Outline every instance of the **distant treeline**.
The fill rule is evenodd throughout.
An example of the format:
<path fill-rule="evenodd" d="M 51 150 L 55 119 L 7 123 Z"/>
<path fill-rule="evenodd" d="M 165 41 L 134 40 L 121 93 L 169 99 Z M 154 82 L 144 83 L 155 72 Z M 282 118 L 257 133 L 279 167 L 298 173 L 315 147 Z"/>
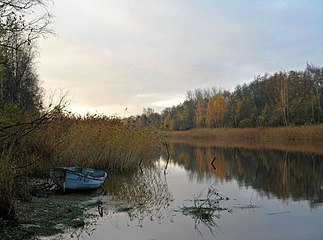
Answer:
<path fill-rule="evenodd" d="M 144 109 L 143 114 L 132 119 L 135 125 L 146 126 L 152 124 L 163 130 L 186 130 L 196 128 L 232 128 L 267 127 L 290 126 L 314 124 L 322 123 L 323 119 L 322 111 L 323 99 L 323 69 L 315 66 L 311 64 L 307 64 L 305 71 L 280 71 L 271 75 L 267 74 L 255 76 L 255 80 L 248 84 L 238 85 L 233 92 L 215 88 L 209 89 L 198 89 L 194 91 L 189 91 L 185 100 L 182 104 L 165 109 L 161 114 L 155 113 L 153 109 Z"/>

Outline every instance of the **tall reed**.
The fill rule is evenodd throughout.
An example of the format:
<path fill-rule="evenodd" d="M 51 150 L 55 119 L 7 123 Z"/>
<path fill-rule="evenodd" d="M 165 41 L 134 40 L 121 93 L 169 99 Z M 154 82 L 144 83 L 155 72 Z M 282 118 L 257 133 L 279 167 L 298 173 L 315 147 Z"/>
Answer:
<path fill-rule="evenodd" d="M 37 137 L 34 136 L 28 139 L 30 146 L 33 146 L 38 155 L 43 155 L 42 159 L 33 170 L 36 174 L 37 170 L 45 171 L 52 167 L 67 166 L 85 166 L 104 169 L 109 171 L 113 170 L 122 171 L 128 171 L 137 169 L 140 164 L 150 163 L 159 158 L 163 140 L 163 136 L 158 130 L 153 127 L 145 128 L 137 128 L 132 126 L 128 120 L 124 120 L 99 116 L 88 116 L 84 118 L 76 117 L 62 118 L 42 129 L 36 132 Z"/>
<path fill-rule="evenodd" d="M 15 218 L 14 207 L 14 201 L 17 195 L 22 195 L 18 186 L 25 186 L 29 177 L 36 178 L 42 178 L 48 176 L 50 168 L 66 166 L 83 166 L 103 169 L 107 171 L 124 172 L 131 171 L 135 172 L 142 164 L 148 164 L 152 163 L 160 157 L 162 143 L 165 141 L 162 134 L 155 127 L 141 128 L 133 127 L 130 121 L 102 116 L 89 116 L 84 117 L 68 116 L 63 114 L 52 119 L 48 123 L 30 127 L 31 131 L 26 134 L 22 134 L 20 138 L 16 138 L 16 130 L 8 136 L 13 136 L 12 144 L 10 146 L 10 138 L 6 138 L 1 142 L 0 151 L 0 219 L 6 217 L 11 218 Z"/>
<path fill-rule="evenodd" d="M 172 138 L 191 138 L 196 139 L 219 140 L 243 140 L 266 141 L 273 141 L 306 140 L 316 140 L 323 141 L 323 124 L 317 124 L 319 125 L 297 126 L 282 127 L 272 128 L 232 128 L 200 129 L 195 129 L 187 131 L 172 131 L 167 134 Z"/>

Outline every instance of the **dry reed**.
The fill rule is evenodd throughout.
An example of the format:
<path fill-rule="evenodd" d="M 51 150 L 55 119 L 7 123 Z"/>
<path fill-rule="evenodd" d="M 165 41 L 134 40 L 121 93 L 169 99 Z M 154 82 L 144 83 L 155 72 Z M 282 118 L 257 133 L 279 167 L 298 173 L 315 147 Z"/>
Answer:
<path fill-rule="evenodd" d="M 194 129 L 187 131 L 178 131 L 168 132 L 168 135 L 172 138 L 193 138 L 198 139 L 221 140 L 254 140 L 259 141 L 278 140 L 282 141 L 289 140 L 316 140 L 323 141 L 323 123 L 318 125 L 281 127 L 275 128 L 232 128 L 202 129 Z"/>
<path fill-rule="evenodd" d="M 153 127 L 147 128 L 136 128 L 131 126 L 129 122 L 114 118 L 100 117 L 89 117 L 85 118 L 65 118 L 61 119 L 52 126 L 47 126 L 47 128 L 41 129 L 37 132 L 37 138 L 33 138 L 29 140 L 34 142 L 31 144 L 39 147 L 38 153 L 43 155 L 43 159 L 35 170 L 40 169 L 43 171 L 52 167 L 67 166 L 86 166 L 108 170 L 127 171 L 137 169 L 139 165 L 152 162 L 159 158 L 163 139 L 162 134 Z"/>
<path fill-rule="evenodd" d="M 235 129 L 230 128 L 214 129 L 197 129 L 186 131 L 167 132 L 169 142 L 183 142 L 195 145 L 212 146 L 225 146 L 249 148 L 254 148 L 271 149 L 308 152 L 322 154 L 323 152 L 323 124 L 319 125 L 304 126 L 292 127 L 266 128 L 257 128 Z"/>
<path fill-rule="evenodd" d="M 115 171 L 125 172 L 138 170 L 141 165 L 152 163 L 160 157 L 162 145 L 164 141 L 162 133 L 153 127 L 143 128 L 139 128 L 133 127 L 129 121 L 113 118 L 98 116 L 88 116 L 84 118 L 72 116 L 64 116 L 54 119 L 47 124 L 39 126 L 27 135 L 10 144 L 9 143 L 0 148 L 0 219 L 8 215 L 14 218 L 15 216 L 13 203 L 17 195 L 22 195 L 19 185 L 27 185 L 22 183 L 26 183 L 29 177 L 36 178 L 43 178 L 49 175 L 49 170 L 55 167 L 70 166 L 91 167 L 105 170 L 110 172 Z"/>

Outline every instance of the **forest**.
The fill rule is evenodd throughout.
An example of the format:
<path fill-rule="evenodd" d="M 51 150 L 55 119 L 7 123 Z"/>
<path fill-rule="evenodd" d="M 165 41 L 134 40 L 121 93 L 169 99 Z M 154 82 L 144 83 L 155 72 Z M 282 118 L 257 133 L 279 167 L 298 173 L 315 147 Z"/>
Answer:
<path fill-rule="evenodd" d="M 141 115 L 132 119 L 135 125 L 145 126 L 152 124 L 157 127 L 164 130 L 187 130 L 197 128 L 239 128 L 272 127 L 310 125 L 322 123 L 323 119 L 322 113 L 323 95 L 323 68 L 307 63 L 305 70 L 301 71 L 292 70 L 288 71 L 279 71 L 273 74 L 265 74 L 256 76 L 252 82 L 237 86 L 233 92 L 213 87 L 210 89 L 198 89 L 187 92 L 186 100 L 182 104 L 164 109 L 161 114 L 154 112 L 152 108 L 145 109 Z"/>

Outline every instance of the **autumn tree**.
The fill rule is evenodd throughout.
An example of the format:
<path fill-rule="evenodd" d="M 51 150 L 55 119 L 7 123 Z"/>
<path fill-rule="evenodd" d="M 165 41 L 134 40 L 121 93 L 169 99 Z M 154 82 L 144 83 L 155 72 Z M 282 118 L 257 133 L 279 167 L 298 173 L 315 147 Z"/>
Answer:
<path fill-rule="evenodd" d="M 162 121 L 162 125 L 161 128 L 165 130 L 173 130 L 173 125 L 171 116 L 170 112 L 166 109 L 165 109 L 162 114 L 161 117 Z"/>
<path fill-rule="evenodd" d="M 307 65 L 306 69 L 304 73 L 305 76 L 304 76 L 307 80 L 310 87 L 308 95 L 310 103 L 311 115 L 311 122 L 323 121 L 322 120 L 322 112 L 323 90 L 323 71 L 322 67 L 321 69 L 317 67 L 312 64 L 307 63 Z"/>
<path fill-rule="evenodd" d="M 195 119 L 194 119 L 196 127 L 198 128 L 202 128 L 205 127 L 205 111 L 204 100 L 202 96 L 200 96 L 197 101 L 197 105 L 195 113 Z"/>
<path fill-rule="evenodd" d="M 214 105 L 214 109 L 213 109 L 215 116 L 215 124 L 217 128 L 226 126 L 225 125 L 225 115 L 227 111 L 227 106 L 223 95 L 220 91 L 216 96 L 215 98 Z"/>
<path fill-rule="evenodd" d="M 216 119 L 216 115 L 214 110 L 215 108 L 215 96 L 213 96 L 208 100 L 207 105 L 206 112 L 206 116 L 205 121 L 206 127 L 210 128 L 214 128 L 215 127 Z"/>
<path fill-rule="evenodd" d="M 177 114 L 178 126 L 178 130 L 187 130 L 192 128 L 195 126 L 194 123 L 195 108 L 193 100 L 187 100 L 181 105 L 180 110 Z"/>

